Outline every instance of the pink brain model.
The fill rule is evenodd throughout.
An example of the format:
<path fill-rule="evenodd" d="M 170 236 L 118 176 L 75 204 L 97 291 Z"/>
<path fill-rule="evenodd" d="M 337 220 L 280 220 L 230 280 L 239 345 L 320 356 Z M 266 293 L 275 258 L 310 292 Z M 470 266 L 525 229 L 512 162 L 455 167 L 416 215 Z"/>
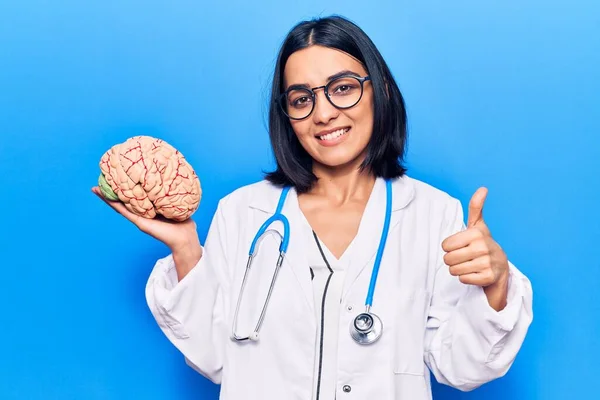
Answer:
<path fill-rule="evenodd" d="M 189 218 L 198 208 L 202 193 L 199 180 L 194 170 L 181 153 L 163 140 L 147 136 L 138 136 L 127 139 L 124 143 L 115 145 L 102 155 L 99 165 L 102 173 L 99 178 L 99 186 L 104 196 L 108 199 L 121 201 L 129 211 L 146 218 L 154 218 L 159 214 L 168 219 L 179 221 L 183 221 Z"/>

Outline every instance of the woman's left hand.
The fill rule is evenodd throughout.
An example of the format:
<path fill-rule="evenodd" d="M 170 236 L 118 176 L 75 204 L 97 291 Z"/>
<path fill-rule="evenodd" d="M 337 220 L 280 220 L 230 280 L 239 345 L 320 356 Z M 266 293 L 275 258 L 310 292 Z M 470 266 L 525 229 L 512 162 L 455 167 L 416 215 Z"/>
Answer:
<path fill-rule="evenodd" d="M 483 219 L 483 207 L 487 192 L 487 188 L 480 188 L 473 196 L 469 204 L 469 209 L 467 227 L 465 231 L 459 232 L 445 239 L 442 243 L 442 247 L 445 252 L 444 261 L 449 267 L 450 274 L 458 277 L 462 283 L 475 285 L 483 287 L 489 303 L 496 311 L 502 310 L 506 305 L 508 285 L 509 268 L 507 256 L 497 242 L 493 239 L 489 230 Z"/>

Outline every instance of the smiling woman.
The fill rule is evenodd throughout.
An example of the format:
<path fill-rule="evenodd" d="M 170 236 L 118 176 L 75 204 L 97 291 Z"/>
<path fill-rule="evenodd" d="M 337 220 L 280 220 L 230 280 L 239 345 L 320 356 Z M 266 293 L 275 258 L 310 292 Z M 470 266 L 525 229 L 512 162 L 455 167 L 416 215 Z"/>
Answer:
<path fill-rule="evenodd" d="M 313 161 L 312 169 L 317 168 L 346 166 L 352 168 L 357 167 L 353 163 L 362 162 L 372 135 L 373 119 L 373 84 L 367 84 L 363 90 L 363 82 L 368 78 L 367 72 L 359 60 L 337 50 L 317 45 L 309 45 L 307 48 L 294 52 L 285 63 L 284 85 L 286 89 L 279 102 L 287 106 L 284 110 L 288 116 L 292 117 L 291 126 L 301 144 L 301 148 L 307 152 Z M 304 67 L 311 64 L 318 67 L 310 69 Z M 306 84 L 299 84 L 294 82 L 309 82 Z M 324 90 L 315 93 L 319 88 Z"/>
<path fill-rule="evenodd" d="M 292 29 L 282 46 L 274 73 L 270 111 L 270 138 L 278 166 L 263 181 L 242 187 L 221 199 L 203 247 L 192 221 L 179 224 L 153 219 L 134 218 L 122 204 L 103 199 L 148 234 L 168 245 L 172 253 L 156 262 L 147 284 L 146 296 L 151 311 L 162 331 L 184 356 L 187 363 L 213 382 L 221 383 L 221 400 L 330 400 L 351 394 L 355 399 L 431 399 L 430 370 L 439 382 L 467 391 L 506 374 L 521 347 L 532 319 L 532 289 L 528 278 L 511 262 L 492 236 L 481 211 L 488 191 L 482 187 L 472 198 L 466 227 L 460 202 L 440 190 L 406 175 L 403 163 L 406 138 L 406 114 L 403 97 L 382 56 L 365 33 L 353 23 L 339 16 L 302 22 Z"/>
<path fill-rule="evenodd" d="M 291 31 L 280 50 L 273 79 L 272 95 L 273 99 L 270 112 L 270 133 L 272 145 L 278 162 L 278 169 L 266 177 L 273 183 L 293 185 L 300 194 L 308 190 L 316 180 L 314 169 L 327 166 L 336 167 L 371 169 L 376 176 L 391 178 L 400 177 L 405 171 L 402 161 L 404 156 L 406 139 L 406 113 L 403 98 L 388 66 L 374 44 L 360 28 L 343 18 L 332 17 L 326 20 L 302 22 Z"/>

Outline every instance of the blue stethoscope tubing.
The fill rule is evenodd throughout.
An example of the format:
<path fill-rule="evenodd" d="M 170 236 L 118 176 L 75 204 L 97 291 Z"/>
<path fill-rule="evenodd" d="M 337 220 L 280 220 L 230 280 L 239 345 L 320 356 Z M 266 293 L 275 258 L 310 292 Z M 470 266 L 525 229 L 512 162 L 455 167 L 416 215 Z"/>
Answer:
<path fill-rule="evenodd" d="M 277 207 L 276 212 L 262 224 L 255 236 L 250 247 L 247 264 L 234 315 L 234 319 L 232 327 L 232 339 L 236 341 L 258 340 L 259 332 L 263 322 L 267 306 L 270 298 L 289 243 L 290 231 L 289 219 L 281 212 L 290 187 L 284 187 L 280 196 Z M 273 234 L 279 237 L 280 241 L 279 252 L 279 256 L 267 296 L 258 321 L 254 330 L 249 336 L 239 336 L 236 332 L 239 310 L 248 275 L 255 257 L 260 247 L 262 240 L 268 234 Z M 277 230 L 271 230 L 267 228 L 276 221 L 280 221 L 283 225 L 285 234 L 281 235 Z"/>
<path fill-rule="evenodd" d="M 391 209 L 392 197 L 391 182 L 386 179 L 386 208 L 384 224 L 378 249 L 375 260 L 366 301 L 366 306 L 371 307 L 372 305 L 374 293 L 380 265 L 388 234 L 391 217 Z"/>
<path fill-rule="evenodd" d="M 259 332 L 263 322 L 267 306 L 271 296 L 275 283 L 289 244 L 290 230 L 289 220 L 281 212 L 290 187 L 284 187 L 279 199 L 276 212 L 264 222 L 257 232 L 251 244 L 248 255 L 248 260 L 234 315 L 231 338 L 236 341 L 258 341 Z M 252 333 L 247 336 L 240 336 L 236 334 L 238 315 L 248 275 L 255 257 L 260 247 L 262 240 L 268 234 L 276 235 L 280 239 L 279 256 L 268 293 L 256 326 Z M 374 293 L 382 257 L 387 239 L 391 217 L 392 190 L 390 181 L 386 179 L 386 208 L 384 224 L 372 272 L 365 305 L 367 310 L 355 317 L 350 326 L 350 334 L 358 344 L 369 344 L 378 340 L 381 336 L 383 326 L 379 317 L 370 311 L 372 305 Z M 277 230 L 269 229 L 270 225 L 278 221 L 283 224 L 283 236 Z"/>
<path fill-rule="evenodd" d="M 383 330 L 383 325 L 381 319 L 375 314 L 371 312 L 372 303 L 380 266 L 388 235 L 391 218 L 392 200 L 392 190 L 390 180 L 386 180 L 386 207 L 384 223 L 371 277 L 367 297 L 365 303 L 366 310 L 355 317 L 350 326 L 350 333 L 353 339 L 359 344 L 365 345 L 374 343 L 381 337 Z"/>

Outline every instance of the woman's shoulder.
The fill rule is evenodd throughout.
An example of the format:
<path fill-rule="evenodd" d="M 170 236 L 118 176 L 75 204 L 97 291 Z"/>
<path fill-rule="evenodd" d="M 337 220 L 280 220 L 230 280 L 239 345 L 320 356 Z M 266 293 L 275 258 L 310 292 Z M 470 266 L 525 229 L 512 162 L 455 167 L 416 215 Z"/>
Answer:
<path fill-rule="evenodd" d="M 248 207 L 261 209 L 268 211 L 271 209 L 275 209 L 281 192 L 281 188 L 264 179 L 259 181 L 249 183 L 238 187 L 228 193 L 220 199 L 220 205 L 228 209 L 238 209 Z"/>
<path fill-rule="evenodd" d="M 458 218 L 462 218 L 463 210 L 460 200 L 441 188 L 419 179 L 405 175 L 395 180 L 394 185 L 399 190 L 395 190 L 396 196 L 402 196 L 404 199 L 396 209 L 403 207 L 410 213 L 427 216 L 429 220 L 444 223 L 454 220 Z"/>
<path fill-rule="evenodd" d="M 444 205 L 450 203 L 454 203 L 458 200 L 449 193 L 440 188 L 435 186 L 432 184 L 405 174 L 405 175 L 394 180 L 395 191 L 402 195 L 406 196 L 410 201 L 419 204 L 439 204 Z"/>

